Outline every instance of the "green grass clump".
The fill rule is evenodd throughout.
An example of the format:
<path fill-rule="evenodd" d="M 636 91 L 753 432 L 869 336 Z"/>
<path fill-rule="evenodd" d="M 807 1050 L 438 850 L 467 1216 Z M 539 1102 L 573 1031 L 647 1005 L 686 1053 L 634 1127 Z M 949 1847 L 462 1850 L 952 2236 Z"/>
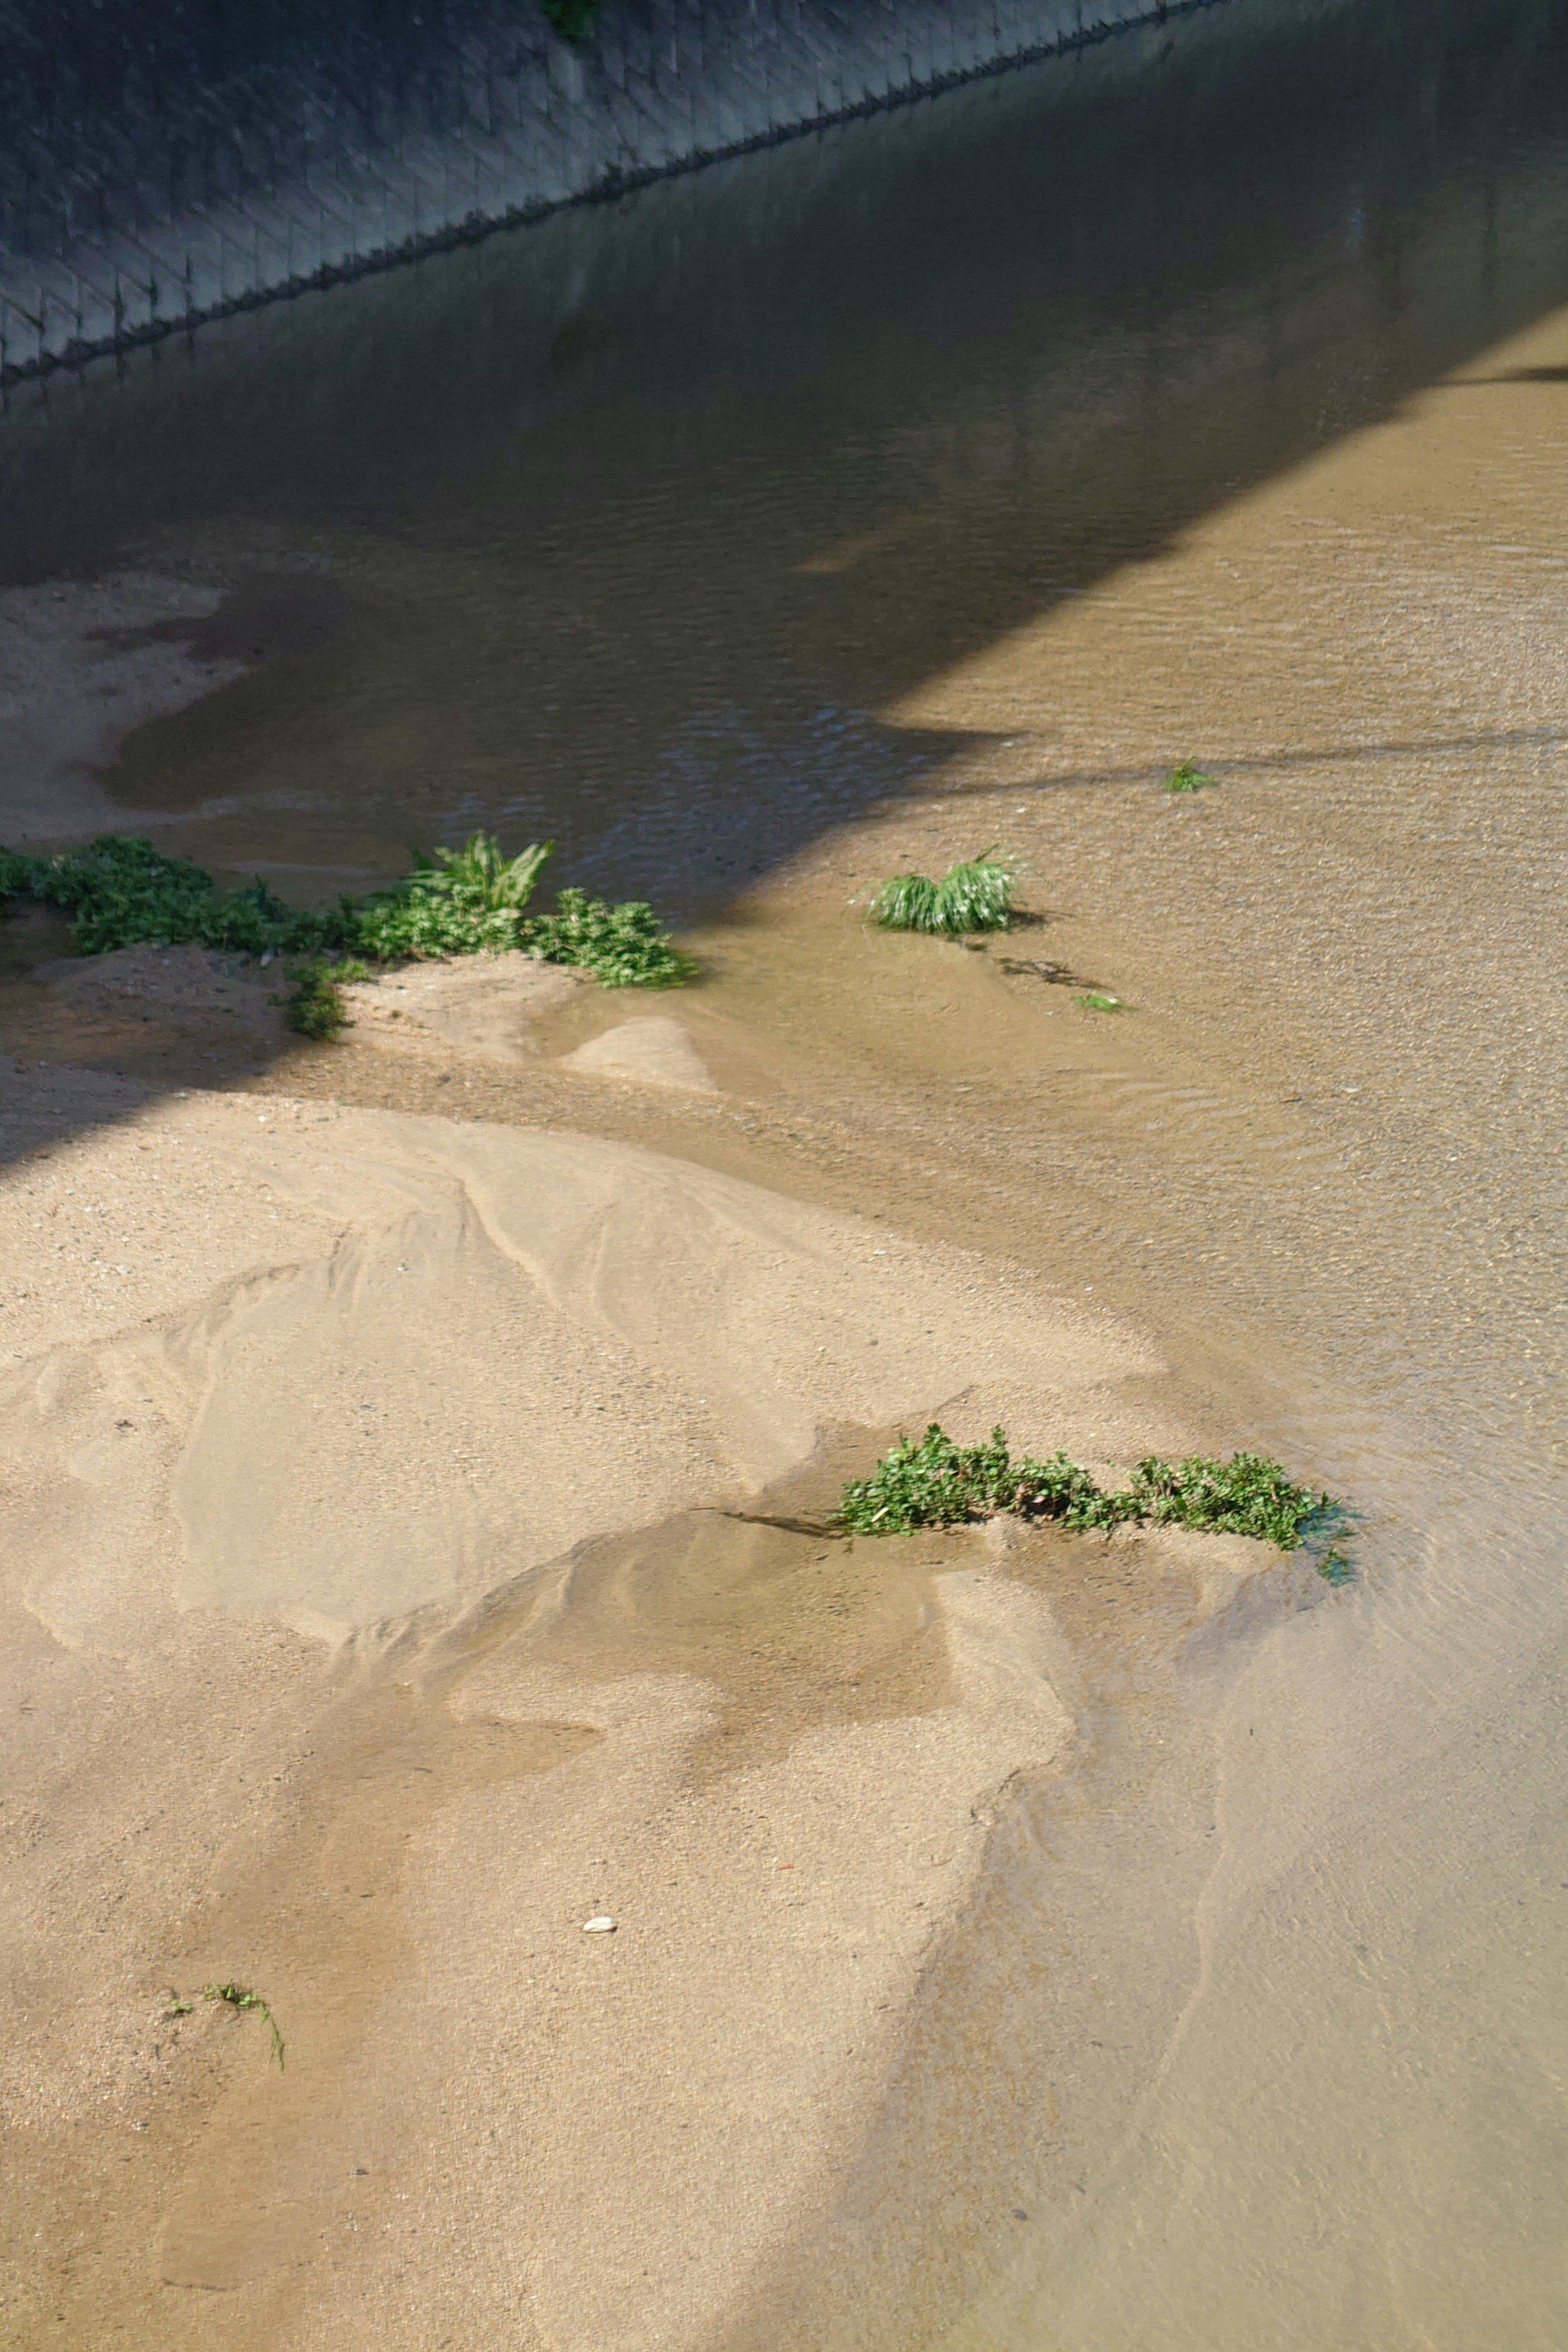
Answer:
<path fill-rule="evenodd" d="M 500 953 L 521 947 L 522 919 L 515 909 L 478 908 L 456 897 L 401 887 L 361 901 L 346 913 L 344 937 L 361 955 L 379 962 L 432 959 L 486 951 Z"/>
<path fill-rule="evenodd" d="M 451 897 L 487 909 L 512 908 L 520 911 L 527 905 L 541 871 L 554 849 L 553 842 L 529 845 L 510 859 L 504 856 L 495 838 L 478 830 L 460 849 L 437 847 L 432 855 L 413 851 L 416 886 L 433 895 Z"/>
<path fill-rule="evenodd" d="M 1152 1455 L 1139 1462 L 1129 1487 L 1112 1499 L 1130 1519 L 1252 1537 L 1289 1552 L 1335 1507 L 1327 1495 L 1295 1484 L 1280 1465 L 1257 1454 L 1237 1453 L 1226 1462 L 1192 1456 L 1173 1465 Z"/>
<path fill-rule="evenodd" d="M 1115 1013 L 1124 1009 L 1122 1000 L 1104 991 L 1089 990 L 1076 995 L 1073 1002 L 1081 1008 L 1091 1012 Z"/>
<path fill-rule="evenodd" d="M 695 967 L 676 950 L 650 907 L 643 902 L 609 903 L 564 888 L 552 913 L 531 916 L 527 906 L 552 844 L 532 845 L 508 859 L 493 837 L 479 832 L 459 848 L 414 853 L 414 869 L 394 887 L 320 912 L 291 908 L 258 879 L 241 890 L 220 892 L 208 873 L 190 861 L 168 856 L 144 838 L 103 835 L 80 850 L 44 858 L 0 848 L 0 898 L 27 898 L 66 910 L 78 952 L 91 954 L 142 944 L 164 947 L 181 944 L 305 958 L 289 1001 L 291 1024 L 310 1036 L 331 1036 L 344 1024 L 322 957 L 343 950 L 377 963 L 478 952 L 518 950 L 584 970 L 605 986 L 669 986 L 691 978 Z"/>
<path fill-rule="evenodd" d="M 957 1524 L 1008 1510 L 1029 1518 L 1051 1518 L 1071 1528 L 1110 1528 L 1123 1523 L 1171 1525 L 1251 1536 L 1289 1551 L 1337 1510 L 1330 1497 L 1293 1483 L 1280 1465 L 1255 1454 L 1237 1454 L 1226 1463 L 1195 1456 L 1173 1465 L 1152 1455 L 1140 1462 L 1127 1488 L 1109 1493 L 1060 1452 L 1045 1462 L 1011 1458 L 1005 1431 L 998 1426 L 985 1444 L 960 1448 L 934 1422 L 919 1443 L 901 1439 L 868 1479 L 845 1486 L 836 1519 L 847 1532 L 879 1536 Z"/>
<path fill-rule="evenodd" d="M 268 2003 L 257 1993 L 232 1981 L 218 1985 L 209 1985 L 204 1989 L 203 1998 L 208 2001 L 223 2003 L 240 2012 L 256 2011 L 265 2019 L 270 2031 L 272 2053 L 283 2072 L 285 2043 Z"/>
<path fill-rule="evenodd" d="M 873 918 L 880 927 L 953 937 L 1007 929 L 1011 919 L 1012 872 L 989 851 L 972 860 L 954 864 L 940 883 L 920 875 L 895 876 L 880 887 L 872 902 Z"/>
<path fill-rule="evenodd" d="M 1161 788 L 1163 792 L 1173 793 L 1188 793 L 1214 786 L 1215 780 L 1201 770 L 1191 760 L 1184 760 L 1171 771 Z"/>

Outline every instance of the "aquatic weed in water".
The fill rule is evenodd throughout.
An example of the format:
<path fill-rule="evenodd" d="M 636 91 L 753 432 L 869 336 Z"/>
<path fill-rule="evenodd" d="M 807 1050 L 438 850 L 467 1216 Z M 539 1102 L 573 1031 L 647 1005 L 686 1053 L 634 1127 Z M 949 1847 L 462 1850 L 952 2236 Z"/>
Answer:
<path fill-rule="evenodd" d="M 483 909 L 510 908 L 521 911 L 527 904 L 542 869 L 554 850 L 553 842 L 531 845 L 507 859 L 494 837 L 478 830 L 460 849 L 437 847 L 430 856 L 417 850 L 412 852 L 414 869 L 409 887 L 438 896 L 460 898 Z"/>
<path fill-rule="evenodd" d="M 572 46 L 581 46 L 590 38 L 600 15 L 602 0 L 542 0 L 542 12 L 552 28 L 563 40 Z"/>
<path fill-rule="evenodd" d="M 344 907 L 345 932 L 356 948 L 380 961 L 421 960 L 483 951 L 504 952 L 523 947 L 526 936 L 524 911 L 553 844 L 533 844 L 508 859 L 494 837 L 479 830 L 459 849 L 438 848 L 432 854 L 412 851 L 413 870 L 388 889 Z"/>

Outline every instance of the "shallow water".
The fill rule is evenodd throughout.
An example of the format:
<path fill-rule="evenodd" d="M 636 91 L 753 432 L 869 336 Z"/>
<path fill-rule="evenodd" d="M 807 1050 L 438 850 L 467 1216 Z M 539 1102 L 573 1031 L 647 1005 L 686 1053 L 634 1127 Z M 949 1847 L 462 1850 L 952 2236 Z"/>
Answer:
<path fill-rule="evenodd" d="M 308 894 L 399 866 L 405 843 L 479 823 L 556 836 L 577 879 L 647 893 L 690 919 L 712 969 L 688 1017 L 716 1076 L 763 1096 L 816 1167 L 797 1178 L 1023 1258 L 1154 1327 L 1211 1417 L 1355 1497 L 1359 1582 L 1341 1593 L 1288 1575 L 1172 1663 L 1169 1642 L 1084 1648 L 1083 1759 L 1016 1812 L 853 2181 L 759 2306 L 759 2343 L 1086 2351 L 1551 2347 L 1564 2335 L 1564 1465 L 1563 892 L 1568 862 L 1568 49 L 1544 9 L 1373 7 L 1315 26 L 1258 2 L 1180 26 L 261 320 L 14 411 L 0 445 L 12 578 L 40 581 L 146 551 L 231 587 L 205 643 L 250 674 L 132 739 L 110 787 L 185 850 Z M 844 904 L 875 874 L 1002 838 L 1047 925 L 1013 944 L 1110 987 L 1130 1009 L 1098 1018 L 995 956 L 867 934 Z M 1188 798 L 1155 787 L 1190 752 L 1217 781 Z"/>

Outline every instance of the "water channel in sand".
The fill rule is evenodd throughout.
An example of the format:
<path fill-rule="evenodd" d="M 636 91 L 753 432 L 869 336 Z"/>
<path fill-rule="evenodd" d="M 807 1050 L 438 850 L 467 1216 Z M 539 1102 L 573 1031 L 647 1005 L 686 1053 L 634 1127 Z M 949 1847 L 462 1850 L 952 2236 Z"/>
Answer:
<path fill-rule="evenodd" d="M 595 1128 L 1010 1258 L 1152 1330 L 1216 1418 L 1352 1496 L 1363 1516 L 1352 1588 L 1287 1575 L 1187 1643 L 1106 1634 L 1111 1591 L 1058 1597 L 1077 1645 L 1082 1759 L 1009 1812 L 850 2178 L 725 2342 L 963 2352 L 1549 2347 L 1564 2334 L 1564 1446 L 1563 891 L 1568 864 L 1568 46 L 1545 9 L 1372 6 L 1323 18 L 1239 1 L 1232 9 L 283 312 L 16 406 L 0 440 L 12 610 L 91 606 L 93 659 L 178 658 L 187 708 L 139 726 L 101 776 L 37 771 L 37 837 L 117 823 L 305 897 L 396 869 L 407 838 L 554 835 L 574 879 L 647 893 L 688 920 L 710 977 L 677 1007 L 719 1098 L 585 1097 L 542 1063 L 485 1080 L 487 1115 Z M 1064 964 L 1126 1001 L 1108 1016 L 999 957 L 868 934 L 850 905 L 873 876 L 996 841 L 1044 922 L 1007 952 Z M 277 1073 L 291 1093 L 434 1110 L 440 1076 L 349 1044 Z M 556 1057 L 626 1009 L 584 995 L 544 1017 Z M 1186 753 L 1216 780 L 1189 799 L 1156 788 Z M 112 1066 L 159 1076 L 119 1034 Z"/>

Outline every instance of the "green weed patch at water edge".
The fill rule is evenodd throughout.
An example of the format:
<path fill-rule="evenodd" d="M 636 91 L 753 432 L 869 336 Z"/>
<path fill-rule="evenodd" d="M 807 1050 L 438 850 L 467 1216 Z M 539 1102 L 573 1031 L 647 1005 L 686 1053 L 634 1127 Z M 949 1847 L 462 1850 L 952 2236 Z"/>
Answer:
<path fill-rule="evenodd" d="M 391 888 L 356 902 L 343 901 L 346 939 L 360 953 L 384 961 L 519 950 L 528 945 L 531 928 L 525 910 L 553 844 L 531 845 L 509 860 L 493 837 L 477 831 L 460 849 L 437 848 L 432 856 L 415 850 L 412 872 Z"/>
<path fill-rule="evenodd" d="M 643 902 L 607 903 L 569 887 L 560 893 L 553 912 L 531 915 L 528 903 L 552 845 L 533 845 L 508 859 L 491 836 L 477 832 L 462 848 L 414 853 L 414 869 L 393 887 L 320 911 L 292 908 L 258 879 L 243 889 L 221 892 L 206 871 L 188 860 L 170 857 L 144 838 L 102 835 L 82 849 L 47 858 L 0 848 L 0 899 L 15 898 L 58 907 L 68 914 L 77 951 L 89 955 L 138 945 L 182 945 L 315 959 L 342 951 L 379 963 L 489 951 L 518 951 L 583 969 L 605 986 L 670 986 L 690 979 L 696 967 L 677 950 L 650 907 Z M 316 1036 L 336 1034 L 323 990 L 316 986 L 321 1025 L 308 1028 L 302 1002 L 293 1024 Z"/>
<path fill-rule="evenodd" d="M 695 975 L 697 965 L 674 947 L 650 906 L 643 902 L 605 903 L 569 887 L 559 892 L 555 912 L 532 920 L 527 950 L 547 961 L 587 970 L 603 987 L 664 987 L 683 984 Z"/>
<path fill-rule="evenodd" d="M 984 1444 L 961 1448 L 933 1422 L 921 1441 L 901 1440 L 866 1479 L 846 1485 L 836 1517 L 846 1532 L 881 1536 L 951 1525 L 1010 1511 L 1030 1519 L 1053 1519 L 1072 1529 L 1110 1528 L 1121 1524 L 1171 1525 L 1252 1537 L 1294 1551 L 1308 1534 L 1323 1529 L 1339 1509 L 1331 1497 L 1293 1482 L 1282 1466 L 1258 1454 L 1238 1453 L 1226 1462 L 1194 1456 L 1173 1465 L 1151 1455 L 1139 1463 L 1128 1487 L 1110 1493 L 1060 1452 L 1043 1463 L 1026 1457 L 1014 1461 L 1000 1426 Z"/>
<path fill-rule="evenodd" d="M 1012 872 L 988 851 L 973 860 L 954 864 L 941 882 L 914 874 L 894 877 L 881 886 L 872 900 L 872 916 L 881 928 L 954 937 L 1007 929 L 1011 919 Z"/>
<path fill-rule="evenodd" d="M 162 947 L 189 944 L 254 953 L 313 952 L 342 943 L 342 916 L 291 908 L 258 879 L 241 890 L 220 892 L 208 873 L 190 861 L 168 856 L 144 838 L 101 835 L 81 849 L 47 859 L 0 848 L 0 898 L 17 898 L 58 908 L 68 915 L 78 952 L 90 955 L 143 943 Z"/>

